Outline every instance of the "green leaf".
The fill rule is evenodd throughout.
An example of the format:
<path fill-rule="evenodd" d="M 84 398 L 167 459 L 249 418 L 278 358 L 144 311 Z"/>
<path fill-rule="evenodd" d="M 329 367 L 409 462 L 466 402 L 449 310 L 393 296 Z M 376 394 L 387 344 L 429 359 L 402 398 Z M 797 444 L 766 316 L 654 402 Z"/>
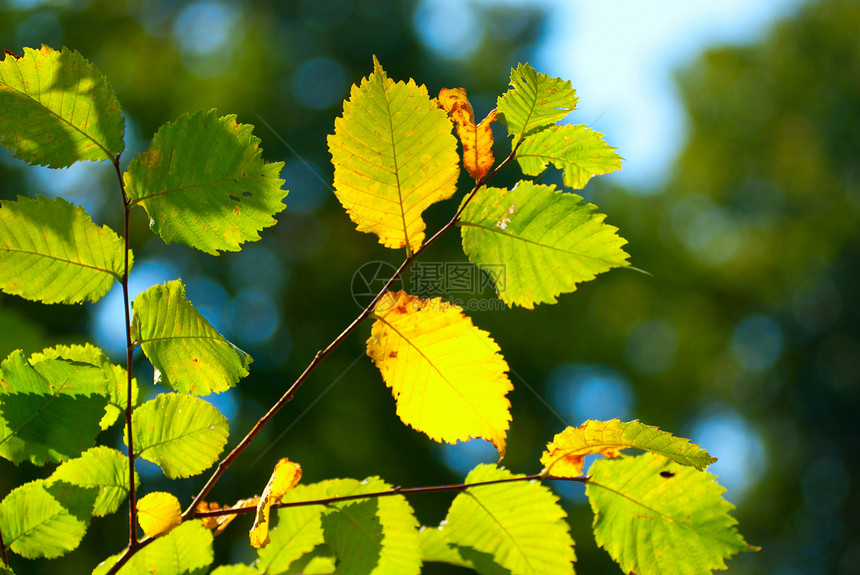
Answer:
<path fill-rule="evenodd" d="M 345 575 L 374 574 L 406 575 L 420 572 L 421 556 L 417 521 L 407 500 L 401 495 L 386 497 L 347 501 L 334 504 L 336 510 L 325 515 L 322 520 L 325 542 L 334 552 L 337 557 L 337 571 Z M 372 477 L 361 482 L 346 479 L 333 482 L 329 490 L 330 496 L 342 496 L 391 490 L 392 487 L 378 478 Z"/>
<path fill-rule="evenodd" d="M 593 525 L 596 542 L 608 551 L 624 572 L 642 575 L 670 573 L 687 574 L 708 573 L 715 569 L 726 569 L 725 559 L 738 553 L 758 549 L 748 545 L 734 527 L 737 522 L 728 512 L 734 507 L 721 497 L 724 490 L 709 473 L 680 465 L 656 454 L 648 453 L 639 456 L 597 460 L 590 466 L 590 477 L 586 485 L 586 493 L 595 516 Z"/>
<path fill-rule="evenodd" d="M 19 58 L 7 53 L 0 65 L 0 140 L 15 156 L 29 163 L 55 168 L 68 166 L 77 161 L 114 159 L 123 151 L 124 120 L 118 101 L 104 76 L 77 52 L 64 48 L 59 52 L 44 45 L 39 51 L 24 47 L 24 56 Z"/>
<path fill-rule="evenodd" d="M 591 177 L 604 174 L 621 169 L 621 159 L 613 148 L 603 141 L 603 135 L 590 129 L 583 125 L 554 126 L 525 138 L 515 154 L 523 173 L 533 176 L 541 175 L 549 163 L 564 171 L 563 184 L 573 189 L 580 189 L 585 187 Z"/>
<path fill-rule="evenodd" d="M 201 473 L 215 462 L 226 444 L 229 430 L 228 420 L 208 402 L 192 396 L 170 393 L 160 395 L 137 408 L 132 415 L 135 454 L 158 465 L 169 479 L 187 477 Z M 127 431 L 123 431 L 123 439 L 127 438 Z"/>
<path fill-rule="evenodd" d="M 717 460 L 697 445 L 689 443 L 689 439 L 676 437 L 658 428 L 635 421 L 625 423 L 616 418 L 607 422 L 592 420 L 588 420 L 579 427 L 568 427 L 554 437 L 553 442 L 547 445 L 547 450 L 542 454 L 541 463 L 545 468 L 544 474 L 559 477 L 577 477 L 582 473 L 585 456 L 592 454 L 601 454 L 607 457 L 617 457 L 623 449 L 635 448 L 662 455 L 683 465 L 689 465 L 701 471 Z"/>
<path fill-rule="evenodd" d="M 523 137 L 554 125 L 574 109 L 578 100 L 570 82 L 539 73 L 528 64 L 519 64 L 517 68 L 511 71 L 510 89 L 498 98 L 497 107 L 499 120 L 507 126 L 508 132 L 513 138 L 513 145 L 517 144 Z"/>
<path fill-rule="evenodd" d="M 111 426 L 123 413 L 127 403 L 128 390 L 127 371 L 120 366 L 111 363 L 109 358 L 98 348 L 88 343 L 84 345 L 58 346 L 31 355 L 29 360 L 33 365 L 45 359 L 62 359 L 82 363 L 87 363 L 99 367 L 103 371 L 107 384 L 108 404 L 105 408 L 105 413 L 100 422 L 100 426 L 103 431 Z M 136 379 L 132 379 L 132 406 L 136 405 L 138 396 L 138 389 Z"/>
<path fill-rule="evenodd" d="M 8 356 L 0 367 L 0 455 L 17 464 L 28 458 L 34 465 L 43 465 L 47 462 L 59 462 L 74 457 L 95 444 L 95 437 L 100 430 L 99 419 L 103 416 L 106 403 L 106 384 L 103 371 L 93 366 L 60 360 L 44 360 L 33 365 L 27 362 L 21 351 L 17 350 Z"/>
<path fill-rule="evenodd" d="M 475 569 L 474 564 L 470 561 L 466 560 L 460 553 L 457 548 L 449 544 L 441 527 L 434 528 L 430 527 L 422 526 L 419 535 L 422 553 L 423 562 L 440 562 L 468 568 Z"/>
<path fill-rule="evenodd" d="M 579 196 L 558 191 L 552 186 L 538 185 L 522 180 L 513 190 L 486 188 L 480 189 L 460 216 L 463 249 L 469 259 L 493 278 L 500 298 L 509 306 L 518 305 L 531 309 L 538 303 L 556 303 L 556 295 L 574 291 L 577 284 L 589 280 L 613 267 L 627 267 L 627 255 L 621 248 L 627 241 L 616 235 L 617 228 L 603 223 L 605 215 L 595 212 L 597 206 L 582 202 Z"/>
<path fill-rule="evenodd" d="M 213 544 L 213 534 L 198 520 L 185 522 L 139 551 L 118 571 L 118 575 L 181 575 L 187 573 L 202 575 L 214 559 Z M 115 555 L 104 561 L 93 571 L 93 575 L 105 575 L 116 562 L 119 555 Z"/>
<path fill-rule="evenodd" d="M 278 526 L 269 532 L 270 542 L 266 547 L 257 550 L 259 559 L 256 564 L 259 570 L 270 575 L 278 575 L 286 572 L 296 565 L 302 557 L 310 553 L 318 546 L 324 543 L 324 537 L 322 525 L 322 515 L 328 510 L 320 504 L 306 506 L 277 508 Z M 328 487 L 331 481 L 325 481 L 316 484 L 296 486 L 282 497 L 282 502 L 307 501 L 329 498 Z"/>
<path fill-rule="evenodd" d="M 156 381 L 165 387 L 181 392 L 202 396 L 227 390 L 249 373 L 248 367 L 253 360 L 250 356 L 233 345 L 217 332 L 186 298 L 184 285 L 178 279 L 162 285 L 155 285 L 135 298 L 133 305 L 132 339 L 141 345 L 145 354 L 156 369 Z"/>
<path fill-rule="evenodd" d="M 116 511 L 125 499 L 128 493 L 129 480 L 128 457 L 117 450 L 104 446 L 97 446 L 83 453 L 80 458 L 69 460 L 60 465 L 49 479 L 50 483 L 59 481 L 72 485 L 85 488 L 97 488 L 97 496 L 91 513 L 96 516 L 105 516 Z M 140 481 L 135 472 L 135 485 Z"/>
<path fill-rule="evenodd" d="M 114 279 L 121 280 L 124 268 L 123 241 L 107 226 L 97 227 L 83 208 L 61 198 L 49 199 L 41 196 L 34 199 L 19 196 L 18 201 L 0 201 L 0 287 L 6 293 L 45 303 L 78 303 L 86 300 L 95 302 L 108 292 Z"/>
<path fill-rule="evenodd" d="M 271 575 L 292 572 L 301 560 L 324 542 L 337 557 L 337 572 L 344 574 L 406 574 L 419 572 L 421 563 L 420 547 L 417 531 L 418 525 L 411 508 L 404 496 L 397 495 L 386 497 L 354 500 L 330 504 L 280 508 L 278 527 L 270 532 L 271 543 L 259 552 L 258 568 Z M 378 478 L 372 477 L 360 482 L 352 479 L 334 479 L 307 486 L 299 485 L 284 496 L 283 502 L 320 500 L 328 498 L 391 490 L 391 486 Z M 315 572 L 324 573 L 327 560 L 313 562 Z"/>
<path fill-rule="evenodd" d="M 234 565 L 223 565 L 218 567 L 209 574 L 211 575 L 259 575 L 260 572 L 252 566 L 244 564 L 236 564 Z"/>
<path fill-rule="evenodd" d="M 539 575 L 568 574 L 573 572 L 574 551 L 565 512 L 558 503 L 558 498 L 545 486 L 537 482 L 517 482 L 472 487 L 455 498 L 440 529 L 448 543 L 456 549 L 462 558 L 472 563 L 479 573 L 488 574 L 504 573 Z M 482 464 L 473 469 L 464 481 L 468 484 L 515 477 L 510 472 L 495 465 Z"/>
<path fill-rule="evenodd" d="M 282 200 L 288 195 L 279 176 L 284 162 L 267 163 L 262 160 L 259 139 L 252 135 L 253 125 L 237 124 L 235 114 L 219 118 L 215 110 L 182 116 L 174 122 L 163 125 L 156 133 L 147 151 L 134 158 L 123 178 L 130 203 L 142 205 L 150 217 L 152 230 L 167 243 L 177 241 L 216 256 L 219 250 L 239 251 L 243 242 L 260 240 L 259 231 L 276 223 L 272 216 L 286 207 Z"/>
<path fill-rule="evenodd" d="M 396 83 L 388 76 L 374 57 L 374 72 L 351 90 L 350 99 L 345 102 L 343 116 L 335 120 L 335 133 L 327 138 L 334 168 L 334 192 L 359 231 L 377 234 L 380 243 L 389 248 L 406 247 L 409 254 L 423 244 L 425 225 L 421 213 L 432 204 L 451 197 L 455 193 L 459 169 L 459 158 L 450 120 L 429 98 L 426 87 L 413 81 Z"/>
<path fill-rule="evenodd" d="M 85 534 L 87 524 L 68 509 L 49 491 L 43 479 L 20 486 L 7 495 L 0 504 L 0 531 L 5 545 L 17 554 L 29 559 L 41 558 L 56 558 L 76 548 Z"/>

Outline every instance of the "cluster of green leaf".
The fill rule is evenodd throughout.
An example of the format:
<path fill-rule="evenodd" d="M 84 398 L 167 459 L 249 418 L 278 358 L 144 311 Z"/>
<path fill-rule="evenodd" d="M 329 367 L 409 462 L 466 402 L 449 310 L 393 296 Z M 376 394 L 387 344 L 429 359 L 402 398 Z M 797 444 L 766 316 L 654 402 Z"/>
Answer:
<path fill-rule="evenodd" d="M 736 531 L 720 486 L 704 470 L 714 459 L 697 446 L 640 422 L 590 421 L 557 434 L 541 458 L 543 473 L 518 475 L 496 465 L 479 465 L 458 485 L 402 489 L 378 479 L 336 479 L 300 486 L 301 467 L 283 458 L 259 496 L 243 492 L 235 505 L 223 507 L 206 499 L 215 483 L 331 350 L 366 320 L 373 320 L 366 350 L 394 395 L 398 418 L 435 441 L 453 443 L 482 437 L 504 457 L 510 417 L 508 366 L 494 340 L 455 305 L 388 289 L 399 275 L 441 235 L 459 226 L 465 255 L 480 268 L 504 267 L 505 275 L 493 277 L 499 296 L 508 306 L 546 304 L 611 268 L 629 265 L 616 229 L 579 196 L 525 179 L 509 190 L 486 186 L 500 168 L 516 159 L 525 175 L 538 176 L 551 164 L 562 171 L 565 185 L 578 190 L 593 176 L 620 169 L 620 158 L 599 134 L 585 127 L 558 124 L 578 101 L 570 84 L 520 64 L 511 74 L 511 86 L 484 121 L 477 123 L 464 89 L 442 90 L 436 100 L 416 82 L 394 82 L 375 59 L 373 72 L 354 87 L 328 141 L 334 167 L 334 192 L 359 231 L 377 234 L 382 245 L 407 251 L 402 268 L 347 329 L 315 357 L 289 390 L 220 463 L 186 511 L 172 494 L 156 491 L 139 498 L 138 457 L 156 464 L 168 479 L 188 478 L 214 467 L 228 441 L 229 423 L 204 396 L 231 388 L 249 373 L 251 358 L 220 335 L 186 297 L 180 280 L 154 286 L 136 298 L 126 316 L 127 364 L 123 370 L 93 346 L 58 346 L 27 357 L 17 350 L 0 363 L 0 457 L 52 468 L 51 475 L 13 489 L 0 503 L 0 547 L 3 572 L 12 572 L 11 552 L 26 558 L 61 556 L 78 546 L 92 518 L 115 513 L 128 498 L 129 545 L 97 567 L 95 573 L 203 573 L 212 565 L 214 539 L 237 515 L 255 514 L 249 538 L 259 557 L 253 565 L 219 566 L 212 573 L 418 573 L 424 561 L 450 563 L 485 573 L 571 573 L 575 556 L 565 512 L 547 481 L 585 482 L 597 540 L 627 573 L 708 573 L 736 553 L 752 549 Z M 279 177 L 282 164 L 264 162 L 252 127 L 212 111 L 186 115 L 159 128 L 148 148 L 121 171 L 124 116 L 107 80 L 77 52 L 41 47 L 0 61 L 0 142 L 27 163 L 59 168 L 84 160 L 111 162 L 126 211 L 124 233 L 97 226 L 83 209 L 61 199 L 21 198 L 0 204 L 0 290 L 42 303 L 76 303 L 101 299 L 116 279 L 128 301 L 130 211 L 139 204 L 150 218 L 152 231 L 167 243 L 177 241 L 209 254 L 236 250 L 273 224 L 287 194 Z M 476 183 L 464 196 L 449 223 L 425 240 L 424 209 L 456 195 L 460 161 Z M 421 527 L 405 495 L 433 491 L 458 492 L 439 527 Z M 139 405 L 130 357 L 140 346 L 165 392 Z M 124 415 L 126 453 L 97 443 L 99 433 L 115 424 Z M 511 150 L 501 162 L 494 161 L 491 122 L 501 121 L 511 139 Z M 583 458 L 592 453 L 607 456 L 582 477 Z M 621 456 L 627 447 L 646 451 L 645 455 Z M 270 509 L 277 509 L 277 525 L 270 529 Z"/>

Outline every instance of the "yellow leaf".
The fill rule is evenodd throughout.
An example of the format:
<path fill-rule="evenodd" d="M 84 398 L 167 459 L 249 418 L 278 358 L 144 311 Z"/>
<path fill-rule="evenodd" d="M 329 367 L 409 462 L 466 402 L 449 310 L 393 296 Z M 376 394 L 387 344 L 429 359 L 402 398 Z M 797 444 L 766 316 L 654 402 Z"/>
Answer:
<path fill-rule="evenodd" d="M 222 507 L 215 502 L 208 503 L 204 501 L 198 504 L 197 511 L 202 512 L 231 509 L 235 510 L 249 508 L 256 508 L 260 499 L 259 495 L 254 497 L 237 501 L 233 506 L 226 507 Z M 233 513 L 216 516 L 204 517 L 200 518 L 205 528 L 213 530 L 213 536 L 218 536 L 224 531 L 228 524 L 236 518 L 237 514 Z"/>
<path fill-rule="evenodd" d="M 496 110 L 491 111 L 486 118 L 476 126 L 473 109 L 467 98 L 465 88 L 443 89 L 439 92 L 438 105 L 448 113 L 454 123 L 463 148 L 463 163 L 465 168 L 476 181 L 488 173 L 494 162 L 492 151 L 493 137 L 490 125 L 496 118 Z"/>
<path fill-rule="evenodd" d="M 150 537 L 156 537 L 164 534 L 181 524 L 181 509 L 179 501 L 174 495 L 164 492 L 152 492 L 137 501 L 138 522 L 145 534 Z"/>
<path fill-rule="evenodd" d="M 250 532 L 250 541 L 252 546 L 259 549 L 265 547 L 269 542 L 269 518 L 271 505 L 279 501 L 281 497 L 298 484 L 302 474 L 301 467 L 287 458 L 283 458 L 278 461 L 257 505 L 257 510 L 254 523 Z"/>
<path fill-rule="evenodd" d="M 335 120 L 335 133 L 327 138 L 334 168 L 334 192 L 359 231 L 376 234 L 381 244 L 391 248 L 407 247 L 408 252 L 416 250 L 423 244 L 425 224 L 420 214 L 429 206 L 454 195 L 459 171 L 455 139 L 451 133 L 451 124 L 445 115 L 429 98 L 426 87 L 411 81 L 394 83 L 374 57 L 374 72 L 351 89 L 350 98 L 344 104 L 343 116 Z"/>
<path fill-rule="evenodd" d="M 514 388 L 507 376 L 508 366 L 489 334 L 475 327 L 460 307 L 444 302 L 439 298 L 423 300 L 401 291 L 386 293 L 375 308 L 375 320 L 367 346 L 367 352 L 379 369 L 387 386 L 391 388 L 397 404 L 397 414 L 404 423 L 426 434 L 435 441 L 453 443 L 479 437 L 491 441 L 503 458 L 505 451 L 505 439 L 510 420 L 510 403 L 505 394 Z"/>
<path fill-rule="evenodd" d="M 558 477 L 576 477 L 582 474 L 585 455 L 598 454 L 610 458 L 617 457 L 623 449 L 635 448 L 658 454 L 684 465 L 692 466 L 700 470 L 707 468 L 715 459 L 697 445 L 690 443 L 688 439 L 677 437 L 656 427 L 647 425 L 638 421 L 622 422 L 618 418 L 608 421 L 589 420 L 578 427 L 569 427 L 554 437 L 553 442 L 549 443 L 540 460 L 545 469 L 543 474 Z"/>

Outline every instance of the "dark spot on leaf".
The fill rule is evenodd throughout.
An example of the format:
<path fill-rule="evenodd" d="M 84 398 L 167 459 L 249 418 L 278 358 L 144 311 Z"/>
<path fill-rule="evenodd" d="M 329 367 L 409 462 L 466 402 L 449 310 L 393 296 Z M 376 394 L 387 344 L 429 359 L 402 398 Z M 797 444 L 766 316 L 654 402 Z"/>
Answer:
<path fill-rule="evenodd" d="M 403 305 L 401 305 L 396 308 L 396 311 L 401 314 L 406 314 L 407 312 L 407 310 L 405 306 Z"/>
<path fill-rule="evenodd" d="M 397 351 L 391 351 L 388 357 L 392 359 L 397 358 Z"/>
<path fill-rule="evenodd" d="M 675 473 L 670 471 L 665 471 L 665 470 L 660 472 L 660 476 L 664 478 L 670 478 L 675 476 Z"/>
<path fill-rule="evenodd" d="M 243 191 L 242 194 L 243 197 L 251 197 L 252 195 L 253 194 L 249 191 Z"/>
<path fill-rule="evenodd" d="M 241 202 L 240 198 L 230 193 L 229 196 L 229 198 L 237 202 Z"/>

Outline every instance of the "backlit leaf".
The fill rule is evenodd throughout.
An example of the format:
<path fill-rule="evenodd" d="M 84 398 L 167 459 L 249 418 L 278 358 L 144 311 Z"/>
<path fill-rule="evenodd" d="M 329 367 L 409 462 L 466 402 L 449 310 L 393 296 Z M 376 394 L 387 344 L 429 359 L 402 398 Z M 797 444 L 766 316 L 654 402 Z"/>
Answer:
<path fill-rule="evenodd" d="M 350 99 L 345 102 L 343 116 L 335 120 L 335 133 L 327 138 L 334 168 L 334 192 L 359 231 L 377 234 L 382 245 L 392 248 L 406 247 L 413 252 L 423 244 L 425 224 L 420 214 L 429 206 L 454 195 L 459 171 L 455 139 L 451 133 L 451 125 L 444 112 L 431 103 L 426 87 L 417 85 L 412 81 L 395 83 L 388 76 L 374 57 L 374 72 L 351 90 Z"/>
<path fill-rule="evenodd" d="M 481 574 L 509 573 L 513 575 L 548 575 L 572 573 L 575 556 L 565 512 L 558 503 L 558 499 L 548 487 L 537 482 L 516 482 L 472 487 L 455 498 L 440 529 L 446 541 Z M 465 480 L 466 484 L 516 477 L 511 472 L 493 465 L 481 464 L 471 471 Z"/>
<path fill-rule="evenodd" d="M 333 504 L 334 509 L 321 517 L 325 542 L 337 557 L 338 574 L 348 575 L 402 575 L 419 574 L 421 565 L 421 555 L 418 534 L 418 523 L 406 498 L 401 495 L 346 501 Z M 329 483 L 329 496 L 334 497 L 391 490 L 392 486 L 375 477 L 362 481 L 343 479 Z"/>
<path fill-rule="evenodd" d="M 40 196 L 34 199 L 19 196 L 17 201 L 0 201 L 0 287 L 4 292 L 44 303 L 78 303 L 84 301 L 98 301 L 110 288 L 114 280 L 120 280 L 124 271 L 123 242 L 115 232 L 106 226 L 98 227 L 83 208 L 61 198 L 51 199 Z"/>
<path fill-rule="evenodd" d="M 184 285 L 178 279 L 162 285 L 156 285 L 136 297 L 133 304 L 132 337 L 142 348 L 147 357 L 156 369 L 156 379 L 158 383 L 176 391 L 202 396 L 227 390 L 248 374 L 248 367 L 252 361 L 250 356 L 233 345 L 214 329 L 186 298 Z"/>
<path fill-rule="evenodd" d="M 182 116 L 174 122 L 163 125 L 155 135 L 148 149 L 132 161 L 124 177 L 127 194 L 132 204 L 142 205 L 149 215 L 152 230 L 167 243 L 177 241 L 213 255 L 220 250 L 239 251 L 241 242 L 260 240 L 259 231 L 276 223 L 273 215 L 285 209 L 283 201 L 287 194 L 279 175 L 284 163 L 267 163 L 262 160 L 259 139 L 252 135 L 252 125 L 237 124 L 235 114 L 219 118 L 215 110 Z"/>
<path fill-rule="evenodd" d="M 138 521 L 146 536 L 151 537 L 157 537 L 168 532 L 181 524 L 181 507 L 179 501 L 174 495 L 164 492 L 154 492 L 148 494 L 137 501 Z"/>
<path fill-rule="evenodd" d="M 128 390 L 127 371 L 120 366 L 111 363 L 108 357 L 99 349 L 88 343 L 84 345 L 56 346 L 31 355 L 29 360 L 33 365 L 45 359 L 63 359 L 76 362 L 87 363 L 99 367 L 103 371 L 107 384 L 108 404 L 105 408 L 105 413 L 100 422 L 101 429 L 105 430 L 115 422 L 124 411 L 127 403 Z M 137 405 L 138 389 L 136 379 L 132 379 L 132 406 Z"/>
<path fill-rule="evenodd" d="M 76 516 L 59 501 L 48 489 L 44 481 L 38 480 L 17 487 L 0 502 L 0 528 L 5 546 L 23 557 L 30 559 L 42 557 L 51 559 L 61 556 L 77 547 L 86 532 L 86 521 Z"/>
<path fill-rule="evenodd" d="M 420 548 L 417 531 L 418 525 L 408 501 L 401 494 L 386 497 L 350 500 L 326 505 L 314 505 L 278 508 L 278 525 L 271 533 L 271 543 L 259 552 L 258 569 L 272 575 L 296 572 L 299 565 L 302 572 L 328 573 L 326 555 L 332 553 L 336 556 L 337 572 L 345 574 L 404 575 L 419 572 L 421 561 Z M 307 486 L 299 485 L 284 496 L 282 502 L 309 501 L 391 490 L 391 486 L 373 477 L 360 482 L 352 479 L 334 479 Z"/>
<path fill-rule="evenodd" d="M 576 477 L 582 474 L 584 456 L 592 454 L 600 454 L 610 458 L 617 457 L 624 448 L 635 448 L 659 454 L 683 465 L 692 466 L 699 470 L 703 470 L 716 460 L 697 445 L 689 443 L 689 439 L 679 438 L 656 427 L 643 424 L 638 421 L 622 423 L 618 418 L 606 422 L 590 420 L 578 427 L 569 427 L 555 436 L 542 455 L 540 460 L 545 469 L 545 473 L 557 477 Z"/>
<path fill-rule="evenodd" d="M 217 459 L 227 442 L 229 427 L 228 421 L 208 402 L 192 396 L 171 393 L 160 395 L 138 407 L 133 413 L 132 420 L 134 436 L 134 448 L 137 455 L 160 466 L 167 477 L 173 479 L 199 474 L 211 466 Z M 123 431 L 123 439 L 127 438 L 127 431 Z"/>
<path fill-rule="evenodd" d="M 254 523 L 250 532 L 250 542 L 253 547 L 258 548 L 265 547 L 269 542 L 269 517 L 271 505 L 277 502 L 291 489 L 297 485 L 301 478 L 301 466 L 291 461 L 287 458 L 281 458 L 277 463 L 257 505 Z"/>
<path fill-rule="evenodd" d="M 324 537 L 322 525 L 322 516 L 328 509 L 322 505 L 306 505 L 308 506 L 287 507 L 277 509 L 277 526 L 270 531 L 270 543 L 265 547 L 257 551 L 259 559 L 256 564 L 258 569 L 270 575 L 278 575 L 286 572 L 298 564 L 301 558 L 310 553 L 318 546 L 324 544 Z M 326 481 L 309 485 L 298 485 L 282 498 L 283 502 L 320 500 L 328 497 L 328 486 L 331 481 Z"/>
<path fill-rule="evenodd" d="M 508 132 L 513 138 L 513 145 L 517 144 L 523 137 L 554 125 L 574 109 L 578 100 L 570 82 L 539 73 L 528 64 L 520 64 L 511 72 L 510 89 L 497 100 L 498 119 L 507 126 Z"/>
<path fill-rule="evenodd" d="M 440 562 L 475 569 L 474 564 L 463 557 L 457 548 L 448 542 L 442 530 L 443 526 L 436 528 L 422 526 L 419 535 L 422 553 L 423 562 Z"/>
<path fill-rule="evenodd" d="M 129 478 L 128 457 L 117 450 L 104 446 L 98 446 L 84 452 L 79 458 L 69 460 L 60 465 L 50 477 L 51 482 L 61 481 L 68 484 L 84 488 L 96 488 L 97 496 L 91 513 L 96 516 L 105 516 L 116 511 L 128 494 Z M 135 484 L 139 483 L 139 478 L 135 472 Z"/>
<path fill-rule="evenodd" d="M 490 124 L 496 119 L 496 110 L 491 111 L 486 118 L 476 126 L 473 109 L 468 99 L 464 88 L 447 89 L 443 87 L 438 97 L 439 104 L 448 114 L 454 123 L 463 149 L 463 163 L 465 168 L 474 180 L 479 180 L 489 172 L 494 162 L 492 150 L 493 136 Z"/>
<path fill-rule="evenodd" d="M 123 150 L 124 121 L 119 103 L 107 81 L 98 69 L 76 52 L 64 48 L 58 51 L 43 45 L 40 51 L 24 47 L 24 56 L 17 58 L 7 53 L 0 65 L 0 143 L 26 162 L 55 168 L 68 166 L 77 161 L 115 159 Z"/>
<path fill-rule="evenodd" d="M 627 241 L 616 235 L 617 228 L 603 223 L 605 215 L 595 212 L 596 206 L 581 201 L 581 197 L 556 190 L 553 186 L 536 185 L 522 180 L 514 189 L 481 188 L 463 212 L 458 223 L 461 227 L 464 252 L 471 261 L 488 273 L 495 283 L 500 298 L 509 306 L 519 305 L 529 309 L 540 303 L 557 303 L 556 295 L 574 291 L 578 283 L 590 280 L 613 267 L 627 266 L 627 255 L 621 248 Z"/>
<path fill-rule="evenodd" d="M 185 522 L 140 550 L 118 571 L 118 575 L 183 575 L 187 573 L 198 575 L 207 571 L 214 558 L 213 545 L 213 535 L 197 520 Z M 118 554 L 103 562 L 93 571 L 93 575 L 105 575 L 116 562 Z"/>
<path fill-rule="evenodd" d="M 648 453 L 638 456 L 595 461 L 590 468 L 590 478 L 586 485 L 586 493 L 595 516 L 593 528 L 596 542 L 608 551 L 624 572 L 642 575 L 673 573 L 693 575 L 726 568 L 724 560 L 738 553 L 757 549 L 748 545 L 734 527 L 737 522 L 728 512 L 734 507 L 720 496 L 724 490 L 709 473 L 680 465 L 656 454 Z"/>
<path fill-rule="evenodd" d="M 580 189 L 585 187 L 591 177 L 608 173 L 621 169 L 621 159 L 613 148 L 604 142 L 603 135 L 582 125 L 555 126 L 526 137 L 516 152 L 517 161 L 525 174 L 534 176 L 541 175 L 549 163 L 563 171 L 563 184 L 573 189 Z"/>
<path fill-rule="evenodd" d="M 26 459 L 36 465 L 43 465 L 48 462 L 58 462 L 78 456 L 84 451 L 95 444 L 95 437 L 100 430 L 99 421 L 103 416 L 106 403 L 106 384 L 103 372 L 94 366 L 50 359 L 31 365 L 24 357 L 21 351 L 17 350 L 8 356 L 0 367 L 0 455 L 17 464 Z"/>
<path fill-rule="evenodd" d="M 258 575 L 260 572 L 255 569 L 252 566 L 243 564 L 236 564 L 234 565 L 222 565 L 213 570 L 210 575 Z"/>
<path fill-rule="evenodd" d="M 459 307 L 443 301 L 439 298 L 424 300 L 401 291 L 386 293 L 375 308 L 375 320 L 367 346 L 367 352 L 379 369 L 387 386 L 391 388 L 397 404 L 397 414 L 403 422 L 426 434 L 435 441 L 452 443 L 479 437 L 490 441 L 500 453 L 500 458 L 504 456 L 506 432 L 510 421 L 510 403 L 506 395 L 513 387 L 507 376 L 508 367 L 497 345 L 486 332 L 478 329 Z"/>

